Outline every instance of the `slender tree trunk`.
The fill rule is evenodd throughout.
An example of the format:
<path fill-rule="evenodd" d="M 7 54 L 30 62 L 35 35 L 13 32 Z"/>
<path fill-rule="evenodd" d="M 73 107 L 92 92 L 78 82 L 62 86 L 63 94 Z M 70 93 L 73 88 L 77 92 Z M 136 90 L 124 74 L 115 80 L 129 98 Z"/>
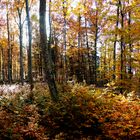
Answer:
<path fill-rule="evenodd" d="M 103 72 L 104 70 L 103 77 L 103 83 L 105 81 L 107 72 L 107 49 L 105 45 L 104 52 L 104 57 L 103 62 L 104 68 Z"/>
<path fill-rule="evenodd" d="M 55 63 L 54 61 L 55 64 L 54 65 L 55 69 L 54 67 L 55 71 L 55 79 L 58 80 L 56 81 L 60 83 L 59 79 L 58 81 L 60 74 L 61 76 L 60 72 L 60 68 L 59 70 L 60 66 L 59 68 L 60 64 L 60 52 L 58 50 L 58 40 L 56 36 L 56 32 L 54 26 L 53 28 L 53 39 L 55 47 Z"/>
<path fill-rule="evenodd" d="M 88 74 L 87 78 L 88 76 L 88 80 L 89 82 L 87 83 L 92 84 L 93 84 L 93 76 L 91 72 L 91 68 L 90 57 L 89 48 L 90 50 L 89 45 L 88 37 L 87 24 L 87 19 L 85 16 L 85 34 L 86 36 L 85 35 L 86 39 L 87 55 L 88 67 L 88 69 L 87 73 L 88 71 L 87 76 Z"/>
<path fill-rule="evenodd" d="M 40 0 L 40 8 L 39 12 L 40 16 L 40 45 L 42 50 L 43 60 L 44 71 L 45 77 L 47 80 L 51 96 L 53 101 L 57 101 L 58 95 L 58 93 L 54 77 L 54 74 L 52 69 L 52 65 L 51 62 L 52 64 L 51 56 L 47 43 L 46 25 L 46 0 Z"/>
<path fill-rule="evenodd" d="M 87 76 L 86 74 L 87 80 L 85 80 L 89 83 L 87 84 L 93 84 L 94 83 L 93 80 L 93 76 L 91 62 L 90 58 L 90 54 L 89 50 L 90 52 L 89 43 L 88 35 L 87 24 L 87 17 L 85 17 L 85 37 L 86 41 L 87 53 L 87 63 L 88 67 L 87 72 Z M 87 1 L 85 0 L 84 6 L 86 9 L 86 5 Z"/>
<path fill-rule="evenodd" d="M 2 57 L 1 55 L 2 59 L 2 79 L 4 83 L 5 81 L 5 71 L 4 58 L 4 52 L 2 47 L 1 49 L 1 53 Z"/>
<path fill-rule="evenodd" d="M 81 46 L 81 16 L 79 12 L 78 21 L 79 27 L 78 31 L 79 29 L 78 34 L 78 50 Z"/>
<path fill-rule="evenodd" d="M 15 71 L 13 64 L 14 63 L 13 60 L 13 51 L 14 43 L 13 43 L 15 39 L 15 35 L 13 35 L 15 34 L 11 35 L 11 39 L 12 43 L 11 44 L 11 49 L 10 52 L 11 50 L 10 55 L 11 60 L 10 58 L 11 62 L 10 61 L 11 65 L 11 74 L 12 76 L 11 77 L 12 81 L 16 79 L 14 79 L 14 75 L 13 70 L 15 73 L 14 69 Z"/>
<path fill-rule="evenodd" d="M 42 57 L 41 50 L 39 50 L 39 76 L 42 77 L 43 75 L 43 65 L 42 67 L 43 63 L 42 65 L 43 61 L 42 63 Z"/>
<path fill-rule="evenodd" d="M 132 47 L 131 34 L 130 36 L 131 32 L 131 11 L 128 12 L 129 19 L 128 17 L 128 21 L 129 35 L 129 54 L 130 52 L 129 59 L 129 72 L 128 70 L 129 74 L 129 78 L 131 79 L 133 74 L 132 73 L 132 54 L 133 50 Z M 128 4 L 129 2 L 129 0 L 128 0 Z"/>
<path fill-rule="evenodd" d="M 32 90 L 33 88 L 33 84 L 32 69 L 32 38 L 31 23 L 30 18 L 29 5 L 28 0 L 25 0 L 26 6 L 27 21 L 28 25 L 28 33 L 29 41 L 28 39 L 29 44 L 28 49 L 28 77 L 30 85 L 30 89 Z"/>
<path fill-rule="evenodd" d="M 50 29 L 49 34 L 49 38 L 48 47 L 51 53 L 51 45 L 52 41 L 51 43 L 52 39 L 52 29 L 51 16 L 51 0 L 49 0 L 49 31 Z"/>
<path fill-rule="evenodd" d="M 21 13 L 19 12 L 18 11 L 19 15 L 19 29 L 20 33 L 19 37 L 20 47 L 20 80 L 23 86 L 24 82 L 24 76 L 23 71 L 24 73 L 23 66 L 23 33 L 22 28 L 21 17 Z"/>
<path fill-rule="evenodd" d="M 115 29 L 116 27 L 115 36 L 114 46 L 113 55 L 113 78 L 115 81 L 116 77 L 116 50 L 117 36 L 117 31 L 119 23 L 119 4 L 117 4 L 117 8 L 116 19 L 116 25 Z"/>
<path fill-rule="evenodd" d="M 94 83 L 97 84 L 97 48 L 98 34 L 98 8 L 96 11 L 95 25 L 95 33 L 94 46 L 94 55 L 95 59 L 94 68 Z M 97 5 L 96 4 L 96 6 L 97 6 Z"/>
<path fill-rule="evenodd" d="M 51 48 L 51 46 L 54 41 L 53 42 L 52 31 L 52 25 L 51 12 L 51 4 L 52 6 L 51 0 L 49 0 L 49 35 L 48 48 L 50 52 L 52 59 L 52 69 L 54 73 L 55 77 L 56 80 L 56 74 L 55 67 L 55 63 L 56 59 L 54 58 L 56 58 L 55 54 L 56 56 L 55 52 L 55 48 Z"/>
<path fill-rule="evenodd" d="M 120 63 L 121 67 L 120 68 L 120 74 L 121 86 L 120 84 L 121 88 L 120 86 L 120 92 L 122 95 L 123 91 L 123 86 L 122 82 L 124 77 L 124 36 L 122 32 L 121 37 L 121 45 L 120 43 L 121 50 Z M 124 15 L 121 2 L 119 0 L 119 4 L 121 9 L 120 8 L 121 12 L 120 10 L 121 14 L 121 29 L 123 33 L 124 27 Z"/>
<path fill-rule="evenodd" d="M 9 22 L 9 14 L 7 11 L 7 28 L 8 42 L 8 81 L 11 85 L 12 79 L 12 66 L 11 61 L 12 63 L 11 58 L 12 60 L 11 55 L 11 48 L 10 39 L 10 35 Z"/>
<path fill-rule="evenodd" d="M 0 82 L 1 81 L 2 83 L 2 54 L 0 50 Z M 1 49 L 2 46 L 0 44 L 0 49 Z"/>
<path fill-rule="evenodd" d="M 64 58 L 64 82 L 67 82 L 68 78 L 67 69 L 67 64 L 66 51 L 67 47 L 66 40 L 67 36 L 66 38 L 67 34 L 66 27 L 67 26 L 66 15 L 67 10 L 66 3 L 67 5 L 66 0 L 63 0 L 63 11 L 64 21 L 63 32 L 64 32 L 63 36 L 64 44 L 64 49 L 63 47 L 64 51 L 63 49 L 64 54 L 63 52 Z"/>
<path fill-rule="evenodd" d="M 13 48 L 13 44 L 11 44 L 10 49 L 10 54 L 9 52 L 10 56 L 10 78 L 12 83 L 13 79 L 13 75 L 12 70 L 13 72 L 13 68 L 12 63 L 13 65 L 12 58 Z"/>
<path fill-rule="evenodd" d="M 79 12 L 78 21 L 79 25 L 78 38 L 78 66 L 76 71 L 77 75 L 77 78 L 78 82 L 82 82 L 83 80 L 82 70 L 81 65 L 82 65 L 81 56 L 80 47 L 81 49 L 81 16 Z"/>

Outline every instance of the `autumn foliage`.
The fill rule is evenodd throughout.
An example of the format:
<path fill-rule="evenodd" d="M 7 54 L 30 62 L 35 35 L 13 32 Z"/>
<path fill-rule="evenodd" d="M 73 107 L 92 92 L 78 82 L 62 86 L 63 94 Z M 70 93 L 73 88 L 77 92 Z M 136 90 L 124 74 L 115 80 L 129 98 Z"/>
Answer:
<path fill-rule="evenodd" d="M 26 90 L 11 96 L 12 97 L 7 97 L 1 98 L 0 109 L 0 139 L 23 140 L 31 140 L 62 139 L 83 139 L 81 138 L 90 139 L 102 139 L 100 140 L 108 139 L 115 140 L 130 139 L 135 139 L 140 138 L 140 100 L 129 96 L 125 97 L 121 95 L 116 95 L 111 92 L 111 90 L 105 89 L 101 90 L 91 87 L 83 86 L 78 84 L 73 87 L 67 86 L 67 91 L 64 91 L 65 88 L 59 87 L 62 93 L 60 93 L 59 102 L 55 103 L 51 100 L 47 90 L 45 87 L 38 85 L 36 90 L 29 94 Z"/>

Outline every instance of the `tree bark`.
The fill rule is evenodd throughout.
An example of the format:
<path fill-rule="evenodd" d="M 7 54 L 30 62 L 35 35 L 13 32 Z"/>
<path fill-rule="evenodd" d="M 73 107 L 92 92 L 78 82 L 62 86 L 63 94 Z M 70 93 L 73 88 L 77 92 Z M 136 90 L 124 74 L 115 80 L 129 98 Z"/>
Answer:
<path fill-rule="evenodd" d="M 58 93 L 54 77 L 54 74 L 52 68 L 52 63 L 51 56 L 47 43 L 46 25 L 46 0 L 40 0 L 40 7 L 39 11 L 40 17 L 40 22 L 39 20 L 40 24 L 40 46 L 42 50 L 43 61 L 44 71 L 45 77 L 47 80 L 50 92 L 50 94 L 52 98 L 53 101 L 57 101 L 58 97 Z"/>
<path fill-rule="evenodd" d="M 52 36 L 52 30 L 51 17 L 51 0 L 49 0 L 49 31 L 50 29 L 49 34 L 49 40 L 48 45 L 50 53 L 51 51 Z"/>
<path fill-rule="evenodd" d="M 128 74 L 129 72 L 129 78 L 131 79 L 133 75 L 132 70 L 132 54 L 133 50 L 132 47 L 131 34 L 131 11 L 129 11 L 128 14 L 128 23 L 129 37 L 129 54 L 130 52 L 129 59 L 129 69 Z M 129 0 L 128 0 L 128 4 L 129 4 Z"/>
<path fill-rule="evenodd" d="M 18 8 L 17 7 L 19 21 L 19 34 L 20 32 L 19 36 L 20 48 L 20 81 L 23 86 L 24 82 L 24 76 L 23 71 L 24 73 L 23 64 L 23 34 L 22 27 L 21 14 L 21 10 Z"/>
<path fill-rule="evenodd" d="M 117 4 L 117 10 L 116 17 L 116 21 L 115 34 L 114 48 L 113 53 L 113 78 L 115 81 L 116 77 L 116 73 L 115 75 L 116 71 L 116 50 L 117 36 L 117 31 L 119 23 L 119 4 Z"/>
<path fill-rule="evenodd" d="M 12 79 L 12 63 L 11 50 L 10 36 L 9 22 L 9 14 L 7 11 L 7 28 L 8 42 L 8 81 L 11 85 Z"/>
<path fill-rule="evenodd" d="M 5 82 L 5 70 L 4 57 L 4 51 L 2 47 L 1 48 L 1 53 L 2 65 L 2 81 Z"/>
<path fill-rule="evenodd" d="M 64 46 L 63 50 L 64 60 L 64 74 L 63 72 L 64 78 L 64 82 L 67 82 L 68 78 L 67 69 L 67 61 L 66 54 L 67 44 L 66 40 L 67 36 L 67 32 L 66 28 L 67 24 L 66 18 L 67 12 L 66 14 L 67 10 L 66 3 L 67 5 L 66 0 L 63 0 L 63 12 L 64 20 L 63 33 L 64 33 L 63 36 Z"/>
<path fill-rule="evenodd" d="M 78 23 L 79 28 L 78 31 L 79 29 L 78 34 L 78 55 L 77 53 L 78 57 L 78 66 L 76 70 L 77 77 L 77 81 L 79 82 L 83 82 L 82 67 L 81 69 L 82 63 L 81 58 L 81 54 L 80 50 L 81 46 L 81 17 L 80 12 L 79 10 Z"/>
<path fill-rule="evenodd" d="M 121 16 L 121 28 L 122 32 L 121 37 L 120 47 L 121 51 L 120 62 L 121 67 L 120 68 L 120 77 L 121 83 L 120 87 L 121 85 L 120 90 L 121 95 L 123 92 L 123 87 L 122 89 L 123 85 L 122 82 L 124 78 L 124 48 L 125 50 L 124 37 L 123 33 L 124 27 L 124 15 L 122 7 L 121 1 L 119 1 L 120 10 Z"/>
<path fill-rule="evenodd" d="M 95 33 L 94 46 L 94 55 L 95 59 L 94 68 L 93 72 L 94 70 L 94 84 L 97 84 L 97 48 L 98 34 L 98 7 L 96 3 L 96 9 L 97 7 L 95 15 L 96 16 L 95 21 Z"/>
<path fill-rule="evenodd" d="M 26 13 L 27 17 L 28 29 L 28 38 L 29 36 L 28 43 L 29 43 L 28 50 L 28 78 L 30 86 L 31 91 L 33 88 L 33 84 L 32 69 L 32 38 L 31 23 L 30 18 L 29 5 L 28 0 L 25 0 L 26 6 Z"/>

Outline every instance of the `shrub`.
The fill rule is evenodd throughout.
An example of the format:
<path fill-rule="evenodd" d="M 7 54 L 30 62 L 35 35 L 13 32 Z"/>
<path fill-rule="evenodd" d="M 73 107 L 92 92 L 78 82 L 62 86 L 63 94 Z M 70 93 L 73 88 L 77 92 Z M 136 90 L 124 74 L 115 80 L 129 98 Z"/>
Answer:
<path fill-rule="evenodd" d="M 72 140 L 74 138 L 89 137 L 93 139 L 99 137 L 105 139 L 133 139 L 140 138 L 140 118 L 139 120 L 140 114 L 140 107 L 139 100 L 134 101 L 126 98 L 122 95 L 115 95 L 112 93 L 105 90 L 102 92 L 99 90 L 91 90 L 87 87 L 84 87 L 79 85 L 75 85 L 71 91 L 72 92 L 60 94 L 60 98 L 58 103 L 52 103 L 47 106 L 46 112 L 40 122 L 44 127 L 48 128 L 49 136 L 53 137 L 61 133 L 64 137 L 68 138 L 70 135 Z"/>
<path fill-rule="evenodd" d="M 31 139 L 36 140 L 51 139 L 78 140 L 83 138 L 87 139 L 114 140 L 123 140 L 127 139 L 131 140 L 140 138 L 140 100 L 138 99 L 127 98 L 122 95 L 113 94 L 111 90 L 105 89 L 103 90 L 91 88 L 87 86 L 76 84 L 71 89 L 64 91 L 59 94 L 59 99 L 57 103 L 52 101 L 49 95 L 47 88 L 38 85 L 36 89 L 32 92 L 19 93 L 10 98 L 3 98 L 1 103 L 0 120 L 0 138 L 3 139 L 20 140 L 18 139 L 29 140 Z"/>

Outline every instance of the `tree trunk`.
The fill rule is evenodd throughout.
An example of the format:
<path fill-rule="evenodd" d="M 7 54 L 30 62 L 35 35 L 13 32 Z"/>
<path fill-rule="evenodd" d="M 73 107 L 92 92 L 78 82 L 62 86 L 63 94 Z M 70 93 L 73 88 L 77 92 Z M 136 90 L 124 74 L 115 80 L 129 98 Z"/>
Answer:
<path fill-rule="evenodd" d="M 129 74 L 129 78 L 131 79 L 133 75 L 132 70 L 132 54 L 133 50 L 132 47 L 131 34 L 131 11 L 129 11 L 128 14 L 129 18 L 128 16 L 128 23 L 129 37 L 129 54 L 130 52 L 129 59 L 129 72 L 128 70 Z M 129 2 L 129 0 L 128 0 L 128 4 Z"/>
<path fill-rule="evenodd" d="M 40 0 L 40 11 L 39 9 L 40 13 L 39 12 L 40 16 L 40 46 L 42 50 L 43 61 L 44 71 L 45 77 L 47 80 L 51 96 L 53 101 L 57 101 L 58 95 L 58 93 L 56 85 L 54 78 L 54 74 L 52 68 L 52 62 L 50 53 L 47 43 L 46 25 L 46 0 Z"/>
<path fill-rule="evenodd" d="M 93 77 L 92 73 L 91 69 L 92 71 L 91 66 L 90 53 L 89 43 L 88 38 L 87 24 L 87 19 L 85 16 L 85 34 L 86 40 L 87 54 L 87 59 L 88 65 L 87 78 L 89 84 L 93 84 Z"/>
<path fill-rule="evenodd" d="M 52 29 L 51 16 L 51 0 L 49 0 L 49 31 L 50 29 L 49 34 L 49 38 L 48 47 L 51 53 L 51 49 L 52 37 Z"/>
<path fill-rule="evenodd" d="M 67 64 L 66 51 L 67 47 L 66 40 L 67 33 L 66 28 L 67 25 L 66 16 L 67 9 L 66 4 L 66 0 L 63 0 L 63 12 L 64 20 L 63 33 L 64 33 L 63 36 L 64 46 L 63 50 L 64 60 L 64 71 L 63 76 L 64 74 L 64 82 L 67 82 L 68 78 L 67 69 Z"/>
<path fill-rule="evenodd" d="M 94 73 L 94 84 L 97 84 L 97 48 L 98 34 L 98 9 L 96 9 L 96 13 L 94 14 L 96 14 L 95 23 L 95 33 L 94 46 L 94 55 L 95 59 L 94 66 L 94 71 L 93 69 Z M 96 6 L 97 8 L 97 5 Z"/>
<path fill-rule="evenodd" d="M 32 36 L 31 25 L 30 16 L 29 9 L 29 5 L 28 0 L 25 0 L 26 6 L 27 21 L 28 25 L 28 33 L 29 41 L 28 39 L 29 44 L 28 49 L 28 79 L 30 84 L 30 88 L 32 91 L 33 87 L 33 83 L 32 70 Z"/>
<path fill-rule="evenodd" d="M 1 57 L 2 61 L 2 81 L 5 82 L 5 71 L 4 58 L 4 51 L 2 47 L 1 50 L 1 55 L 2 59 Z"/>
<path fill-rule="evenodd" d="M 76 68 L 77 80 L 79 82 L 83 82 L 83 77 L 82 70 L 81 65 L 82 67 L 81 54 L 80 50 L 81 46 L 81 16 L 79 12 L 78 21 L 79 28 L 78 35 L 78 67 Z"/>
<path fill-rule="evenodd" d="M 17 7 L 19 19 L 19 34 L 20 32 L 19 36 L 20 48 L 20 81 L 23 86 L 24 82 L 24 77 L 23 70 L 24 72 L 23 67 L 23 36 L 22 25 L 21 21 L 22 23 L 21 18 L 21 10 L 18 8 Z"/>
<path fill-rule="evenodd" d="M 11 54 L 11 48 L 10 39 L 10 35 L 9 22 L 9 14 L 7 11 L 7 28 L 8 42 L 8 81 L 11 85 L 12 79 L 12 62 L 11 59 L 12 61 Z"/>
<path fill-rule="evenodd" d="M 119 21 L 119 3 L 117 6 L 117 11 L 116 15 L 117 13 L 116 18 L 116 25 L 115 29 L 116 27 L 115 31 L 116 29 L 115 34 L 115 39 L 114 44 L 113 57 L 113 78 L 115 81 L 116 77 L 116 50 L 117 36 L 117 32 Z"/>
<path fill-rule="evenodd" d="M 53 48 L 51 48 L 51 46 L 54 41 L 53 42 L 52 31 L 52 25 L 51 12 L 51 4 L 52 6 L 51 0 L 49 0 L 49 35 L 48 48 L 50 52 L 52 61 L 52 69 L 54 73 L 55 77 L 56 80 L 56 76 L 55 65 L 56 57 L 55 54 L 56 56 L 55 51 L 55 47 Z"/>
<path fill-rule="evenodd" d="M 122 83 L 124 76 L 124 47 L 125 49 L 124 45 L 125 47 L 124 42 L 124 37 L 123 33 L 124 27 L 124 15 L 121 2 L 119 0 L 119 5 L 121 9 L 120 8 L 121 12 L 120 10 L 121 14 L 121 28 L 122 32 L 121 36 L 121 40 L 120 44 L 121 42 L 120 48 L 121 46 L 121 50 L 120 63 L 121 67 L 120 70 L 120 74 L 121 86 L 120 84 L 121 88 L 120 86 L 120 92 L 122 95 L 123 91 L 123 87 L 122 89 L 123 85 Z"/>

